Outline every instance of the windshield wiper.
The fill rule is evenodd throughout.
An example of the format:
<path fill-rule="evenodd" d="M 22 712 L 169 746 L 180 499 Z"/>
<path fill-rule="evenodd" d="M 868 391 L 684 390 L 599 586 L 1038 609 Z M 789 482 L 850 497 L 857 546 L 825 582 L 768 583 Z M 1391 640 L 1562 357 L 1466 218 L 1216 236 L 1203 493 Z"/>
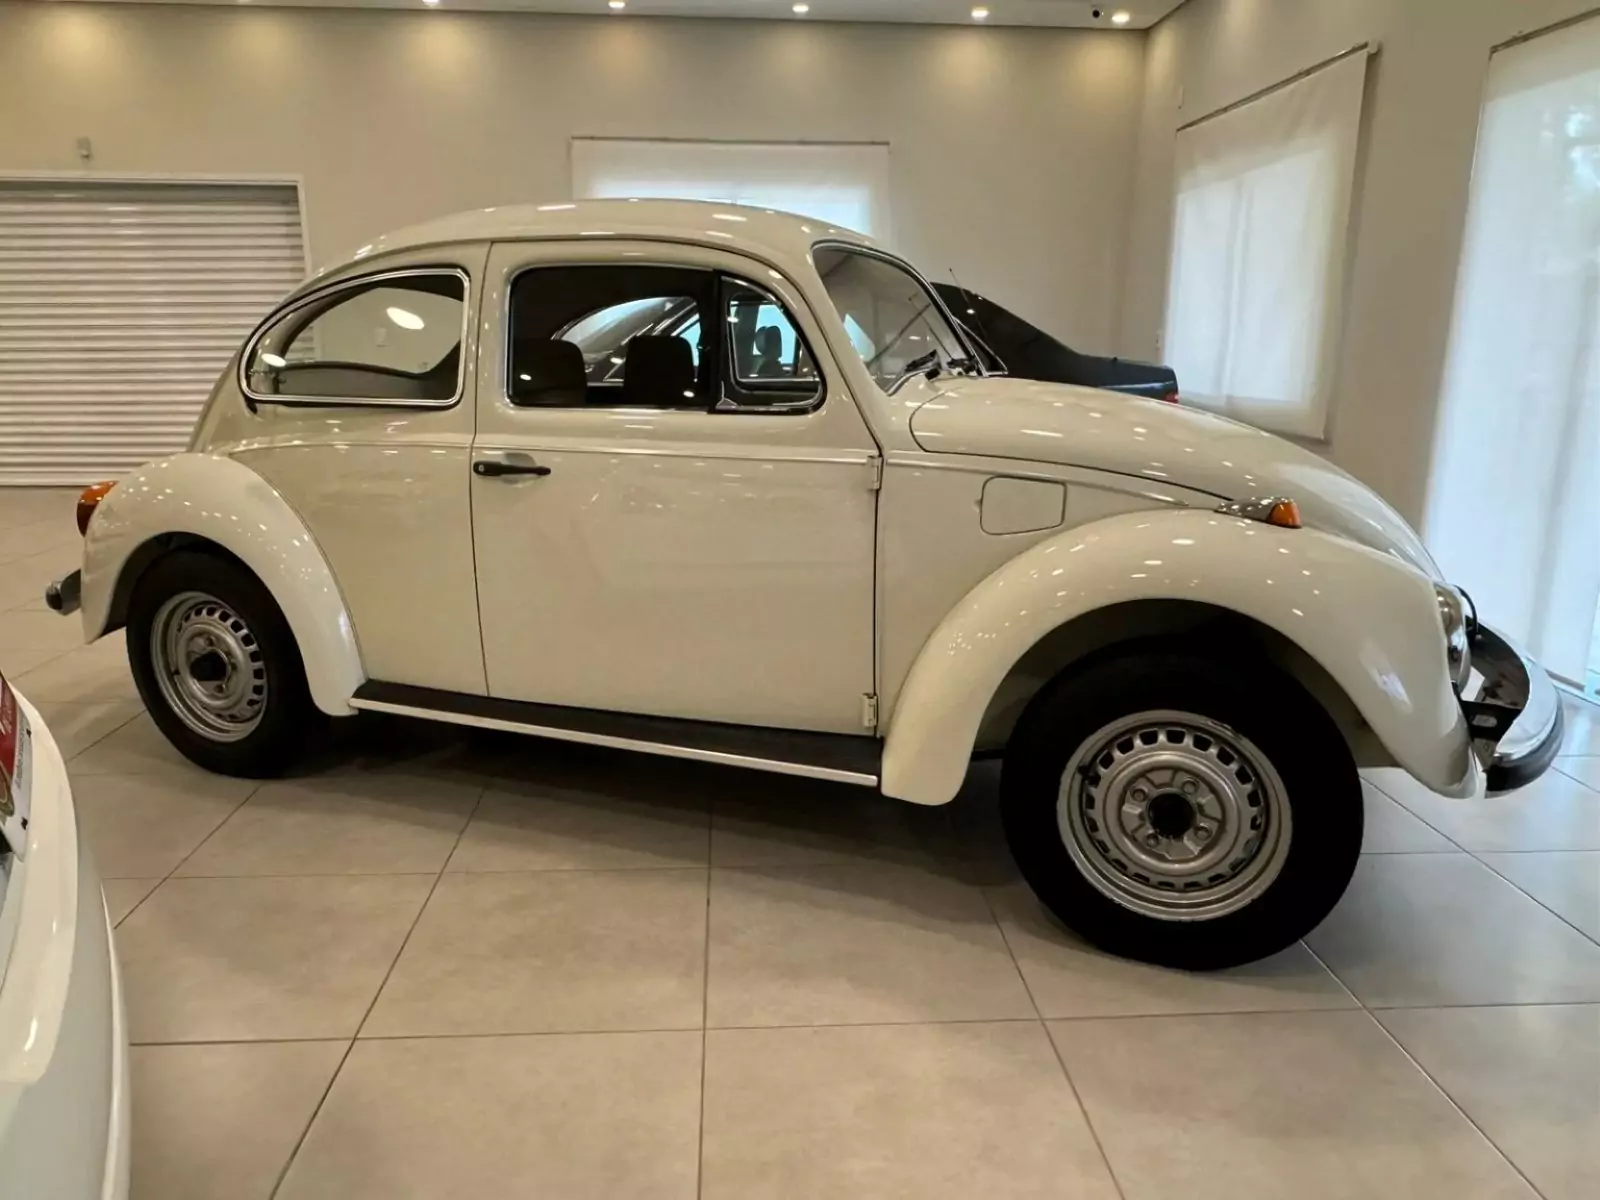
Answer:
<path fill-rule="evenodd" d="M 913 375 L 923 373 L 931 380 L 940 375 L 943 364 L 939 349 L 932 349 L 906 362 L 895 378 L 889 389 L 892 392 Z"/>

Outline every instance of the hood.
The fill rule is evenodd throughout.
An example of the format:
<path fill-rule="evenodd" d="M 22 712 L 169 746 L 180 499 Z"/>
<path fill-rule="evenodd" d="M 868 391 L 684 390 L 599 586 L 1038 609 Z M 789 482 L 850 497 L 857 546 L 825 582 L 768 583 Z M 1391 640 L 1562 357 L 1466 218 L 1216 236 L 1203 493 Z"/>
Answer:
<path fill-rule="evenodd" d="M 1202 410 L 1092 389 L 998 377 L 953 377 L 936 381 L 933 397 L 914 411 L 909 428 L 924 451 L 1046 462 L 1115 473 L 1146 481 L 1208 493 L 1223 501 L 1282 496 L 1296 500 L 1306 524 L 1394 556 L 1435 578 L 1439 572 L 1418 537 L 1401 516 L 1369 488 L 1319 456 L 1275 435 Z"/>

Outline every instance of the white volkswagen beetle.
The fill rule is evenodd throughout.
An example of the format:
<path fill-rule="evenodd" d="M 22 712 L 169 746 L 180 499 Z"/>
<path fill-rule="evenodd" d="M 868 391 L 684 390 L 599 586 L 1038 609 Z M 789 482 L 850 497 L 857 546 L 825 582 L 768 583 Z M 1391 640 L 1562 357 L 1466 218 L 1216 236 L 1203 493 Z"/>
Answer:
<path fill-rule="evenodd" d="M 1002 804 L 1011 847 L 1032 888 L 1061 919 L 1107 949 L 1146 960 L 1202 969 L 1249 960 L 1284 947 L 1319 922 L 1347 887 L 1362 840 L 1361 764 L 1398 764 L 1431 789 L 1456 796 L 1517 785 L 1545 769 L 1561 738 L 1561 708 L 1545 674 L 1475 619 L 1406 524 L 1372 492 L 1318 457 L 1259 431 L 1184 407 L 986 375 L 936 295 L 912 267 L 858 235 L 785 214 L 710 204 L 615 201 L 473 211 L 385 237 L 300 289 L 253 332 L 216 387 L 188 450 L 117 481 L 88 519 L 83 570 L 52 592 L 94 638 L 126 626 L 132 672 L 156 722 L 186 756 L 225 774 L 268 775 L 290 761 L 318 716 L 376 710 L 860 784 L 920 805 L 950 802 L 976 752 L 1004 752 Z"/>

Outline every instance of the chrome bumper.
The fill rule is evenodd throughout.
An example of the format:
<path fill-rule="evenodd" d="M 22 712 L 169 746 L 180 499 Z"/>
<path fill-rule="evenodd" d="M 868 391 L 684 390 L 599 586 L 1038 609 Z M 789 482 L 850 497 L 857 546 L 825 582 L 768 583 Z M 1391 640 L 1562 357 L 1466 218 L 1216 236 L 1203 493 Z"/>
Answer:
<path fill-rule="evenodd" d="M 74 570 L 66 576 L 48 585 L 45 592 L 45 600 L 48 607 L 59 614 L 67 615 L 77 611 L 81 603 L 81 570 Z"/>
<path fill-rule="evenodd" d="M 1486 769 L 1487 791 L 1493 794 L 1520 788 L 1541 776 L 1560 750 L 1564 731 L 1562 699 L 1543 668 L 1507 638 L 1479 622 L 1471 633 L 1472 669 L 1484 679 L 1473 699 L 1461 702 L 1481 765 Z"/>

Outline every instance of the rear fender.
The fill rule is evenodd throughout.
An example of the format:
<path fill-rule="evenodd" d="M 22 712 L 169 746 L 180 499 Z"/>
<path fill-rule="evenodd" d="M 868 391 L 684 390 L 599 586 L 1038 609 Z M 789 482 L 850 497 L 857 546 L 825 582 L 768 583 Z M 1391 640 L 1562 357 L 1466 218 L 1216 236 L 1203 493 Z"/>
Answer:
<path fill-rule="evenodd" d="M 1195 601 L 1244 615 L 1280 633 L 1318 664 L 1340 688 L 1394 761 L 1435 791 L 1463 796 L 1478 782 L 1467 727 L 1449 678 L 1447 650 L 1432 582 L 1415 568 L 1369 548 L 1310 529 L 1288 530 L 1200 509 L 1123 513 L 1076 528 L 1034 545 L 979 583 L 941 622 L 913 663 L 887 729 L 881 783 L 885 794 L 923 804 L 946 804 L 959 790 L 990 698 L 1022 655 L 1053 630 L 1108 606 L 1143 600 Z"/>
<path fill-rule="evenodd" d="M 131 590 L 135 575 L 158 556 L 151 552 L 169 539 L 182 543 L 192 538 L 216 544 L 243 562 L 271 592 L 297 640 L 313 702 L 329 715 L 350 715 L 349 699 L 365 678 L 353 626 L 333 575 L 310 532 L 278 492 L 252 470 L 233 459 L 207 453 L 184 453 L 150 463 L 120 480 L 101 501 L 90 522 L 85 543 L 81 611 L 85 637 L 92 641 L 122 624 L 120 607 Z"/>

